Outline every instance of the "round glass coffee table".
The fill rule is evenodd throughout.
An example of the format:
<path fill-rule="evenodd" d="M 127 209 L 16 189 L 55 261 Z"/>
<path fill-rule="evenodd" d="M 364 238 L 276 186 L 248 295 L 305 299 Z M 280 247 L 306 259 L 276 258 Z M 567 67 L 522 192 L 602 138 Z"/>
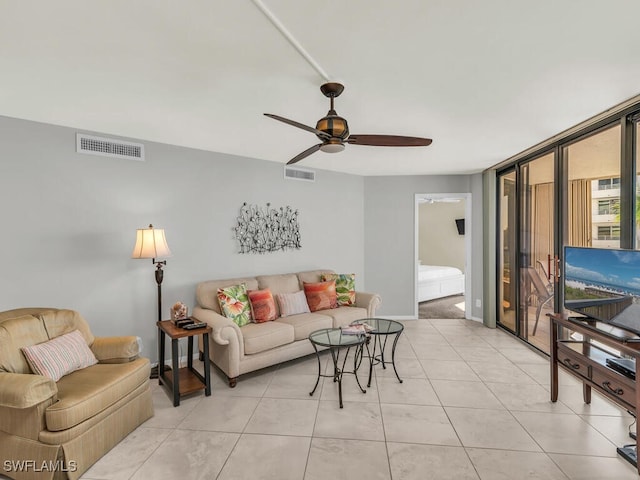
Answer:
<path fill-rule="evenodd" d="M 373 351 L 370 351 L 369 342 L 366 344 L 368 356 L 370 360 L 370 366 L 367 386 L 370 387 L 371 383 L 373 366 L 380 363 L 385 370 L 388 363 L 392 364 L 396 377 L 401 384 L 403 381 L 398 374 L 395 363 L 395 352 L 398 340 L 404 329 L 404 325 L 397 321 L 378 318 L 365 318 L 351 323 L 351 325 L 361 324 L 365 323 L 373 329 L 368 333 L 373 336 Z M 395 335 L 393 342 L 391 354 L 391 361 L 387 361 L 384 356 L 386 345 L 390 335 Z"/>
<path fill-rule="evenodd" d="M 340 328 L 330 328 L 314 331 L 309 336 L 309 340 L 314 348 L 318 361 L 318 377 L 315 385 L 309 396 L 313 395 L 319 383 L 320 377 L 332 377 L 334 382 L 338 382 L 339 398 L 339 402 L 340 408 L 343 408 L 342 393 L 342 377 L 344 373 L 353 374 L 362 393 L 366 393 L 366 391 L 361 385 L 357 375 L 357 371 L 362 361 L 363 355 L 363 346 L 368 339 L 368 336 L 361 334 L 344 334 Z M 327 347 L 330 351 L 334 366 L 333 375 L 323 375 L 318 347 Z M 345 371 L 346 364 L 348 355 L 351 348 L 355 348 L 353 370 Z M 344 357 L 340 361 L 341 350 L 344 350 Z"/>

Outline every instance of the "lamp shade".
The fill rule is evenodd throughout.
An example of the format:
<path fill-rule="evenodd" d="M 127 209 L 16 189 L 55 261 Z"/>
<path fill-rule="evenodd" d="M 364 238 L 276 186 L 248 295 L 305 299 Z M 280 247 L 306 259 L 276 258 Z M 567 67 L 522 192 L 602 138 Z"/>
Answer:
<path fill-rule="evenodd" d="M 156 229 L 150 224 L 148 228 L 142 229 L 137 229 L 136 240 L 135 246 L 132 254 L 132 258 L 139 259 L 166 257 L 171 256 L 171 252 L 167 244 L 165 236 L 164 229 Z"/>

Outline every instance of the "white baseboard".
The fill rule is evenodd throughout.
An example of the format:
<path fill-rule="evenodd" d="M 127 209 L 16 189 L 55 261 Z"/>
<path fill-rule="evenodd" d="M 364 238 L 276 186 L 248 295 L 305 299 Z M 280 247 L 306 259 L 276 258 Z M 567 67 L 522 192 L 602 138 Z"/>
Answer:
<path fill-rule="evenodd" d="M 412 315 L 407 316 L 407 315 L 400 316 L 394 315 L 381 315 L 383 316 L 378 316 L 375 318 L 380 318 L 392 320 L 417 320 L 417 317 Z"/>

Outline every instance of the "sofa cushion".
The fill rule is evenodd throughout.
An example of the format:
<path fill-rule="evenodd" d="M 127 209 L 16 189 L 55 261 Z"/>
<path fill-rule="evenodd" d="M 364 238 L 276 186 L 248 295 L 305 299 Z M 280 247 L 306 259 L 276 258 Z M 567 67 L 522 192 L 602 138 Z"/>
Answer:
<path fill-rule="evenodd" d="M 304 283 L 304 290 L 311 313 L 312 312 L 328 309 L 337 308 L 337 297 L 335 285 L 335 281 L 311 283 Z"/>
<path fill-rule="evenodd" d="M 49 340 L 78 329 L 86 341 L 87 345 L 91 345 L 94 341 L 94 337 L 90 330 L 89 326 L 85 319 L 77 311 L 66 309 L 50 309 L 35 315 L 43 321 Z"/>
<path fill-rule="evenodd" d="M 0 312 L 0 323 L 4 322 L 4 321 L 9 319 L 16 318 L 24 316 L 31 316 L 38 317 L 38 314 L 47 311 L 52 310 L 52 308 L 34 307 L 26 307 L 20 308 Z"/>
<path fill-rule="evenodd" d="M 230 319 L 240 327 L 241 327 L 251 322 L 251 309 L 249 300 L 245 283 L 240 284 L 218 289 L 217 295 L 221 310 L 224 316 Z"/>
<path fill-rule="evenodd" d="M 299 289 L 302 290 L 304 289 L 304 283 L 314 283 L 321 282 L 323 278 L 321 278 L 323 274 L 330 274 L 335 272 L 331 270 L 310 270 L 312 271 L 307 271 L 296 273 L 299 281 Z"/>
<path fill-rule="evenodd" d="M 305 313 L 301 314 L 279 318 L 274 322 L 290 324 L 294 330 L 294 341 L 308 339 L 310 333 L 316 330 L 327 328 L 331 328 L 333 324 L 333 319 L 329 316 L 316 313 Z"/>
<path fill-rule="evenodd" d="M 15 373 L 28 374 L 32 373 L 30 367 L 20 349 L 25 346 L 29 346 L 48 341 L 47 333 L 41 320 L 31 315 L 24 315 L 19 317 L 5 320 L 0 323 L 0 371 Z"/>
<path fill-rule="evenodd" d="M 277 299 L 281 317 L 284 317 L 304 313 L 310 313 L 310 311 L 304 291 L 301 290 L 293 293 L 283 293 L 277 294 Z"/>
<path fill-rule="evenodd" d="M 35 345 L 22 347 L 21 349 L 33 373 L 47 377 L 57 382 L 62 377 L 74 371 L 96 364 L 98 361 L 93 353 L 89 348 L 83 336 L 78 330 L 57 337 L 51 340 Z"/>
<path fill-rule="evenodd" d="M 336 328 L 347 325 L 356 320 L 359 320 L 367 318 L 367 309 L 358 307 L 343 307 L 345 306 L 334 309 L 318 311 L 317 314 L 330 316 L 333 320 L 332 328 Z"/>
<path fill-rule="evenodd" d="M 223 288 L 244 283 L 249 291 L 250 290 L 258 289 L 258 283 L 255 277 L 243 277 L 245 278 L 240 278 L 217 280 L 202 282 L 197 285 L 196 292 L 196 299 L 199 306 L 214 311 L 219 314 L 222 314 L 217 296 L 217 291 L 219 288 Z"/>
<path fill-rule="evenodd" d="M 290 325 L 275 321 L 258 324 L 253 323 L 243 326 L 241 329 L 243 337 L 245 354 L 250 355 L 291 343 L 294 341 L 294 328 Z"/>
<path fill-rule="evenodd" d="M 274 298 L 269 288 L 262 290 L 252 290 L 248 291 L 248 295 L 251 309 L 252 319 L 255 323 L 261 323 L 274 320 L 277 318 L 277 313 Z"/>
<path fill-rule="evenodd" d="M 47 431 L 58 431 L 70 428 L 90 418 L 115 403 L 142 384 L 147 381 L 149 374 L 149 361 L 145 358 L 139 358 L 129 363 L 123 364 L 97 364 L 87 368 L 76 371 L 60 379 L 57 383 L 59 401 L 48 407 L 45 413 Z"/>
<path fill-rule="evenodd" d="M 327 281 L 334 280 L 336 285 L 337 300 L 338 306 L 350 306 L 356 304 L 355 281 L 355 274 L 335 274 L 322 274 L 321 277 L 322 281 Z"/>
<path fill-rule="evenodd" d="M 298 279 L 295 274 L 280 274 L 276 275 L 270 275 L 256 276 L 260 289 L 264 289 L 269 288 L 274 296 L 283 293 L 292 293 L 300 290 Z M 276 303 L 277 316 L 280 316 L 279 306 Z"/>

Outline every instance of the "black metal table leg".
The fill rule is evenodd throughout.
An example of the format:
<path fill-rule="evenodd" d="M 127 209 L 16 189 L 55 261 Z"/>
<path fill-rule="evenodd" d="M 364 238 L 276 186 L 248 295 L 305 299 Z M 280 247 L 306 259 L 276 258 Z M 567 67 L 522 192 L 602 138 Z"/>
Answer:
<path fill-rule="evenodd" d="M 211 381 L 210 368 L 209 347 L 209 343 L 208 332 L 203 333 L 203 342 L 204 356 L 203 360 L 204 366 L 205 390 L 205 396 L 211 396 Z"/>
<path fill-rule="evenodd" d="M 399 337 L 402 332 L 398 332 L 400 333 L 396 334 L 392 348 L 392 363 L 395 374 L 400 383 L 403 383 L 403 380 L 400 378 L 396 368 L 395 359 L 395 355 L 396 347 Z"/>
<path fill-rule="evenodd" d="M 313 347 L 315 351 L 318 362 L 318 374 L 316 382 L 313 389 L 312 390 L 309 394 L 310 396 L 314 396 L 313 395 L 318 386 L 321 375 L 321 365 L 320 356 L 318 350 L 316 346 L 313 342 L 311 342 Z"/>
<path fill-rule="evenodd" d="M 164 358 L 165 346 L 165 334 L 158 326 L 158 384 L 162 386 L 162 379 L 165 372 Z"/>
<path fill-rule="evenodd" d="M 353 372 L 357 382 L 358 386 L 363 394 L 367 392 L 362 386 L 359 381 L 357 373 L 363 357 L 364 346 L 362 344 L 357 346 L 355 351 L 354 358 L 354 368 Z"/>
<path fill-rule="evenodd" d="M 187 367 L 189 370 L 193 371 L 193 336 L 189 336 L 187 340 L 188 349 L 187 362 Z"/>
<path fill-rule="evenodd" d="M 171 340 L 172 346 L 172 351 L 173 383 L 172 387 L 173 391 L 173 403 L 174 407 L 179 406 L 180 402 L 179 379 L 179 367 L 178 363 L 179 361 L 178 338 Z"/>
<path fill-rule="evenodd" d="M 367 351 L 369 358 L 369 371 L 367 387 L 369 388 L 371 387 L 372 375 L 376 349 L 376 336 L 373 336 L 373 352 L 370 352 L 368 346 L 369 341 L 368 343 L 367 341 Z"/>

